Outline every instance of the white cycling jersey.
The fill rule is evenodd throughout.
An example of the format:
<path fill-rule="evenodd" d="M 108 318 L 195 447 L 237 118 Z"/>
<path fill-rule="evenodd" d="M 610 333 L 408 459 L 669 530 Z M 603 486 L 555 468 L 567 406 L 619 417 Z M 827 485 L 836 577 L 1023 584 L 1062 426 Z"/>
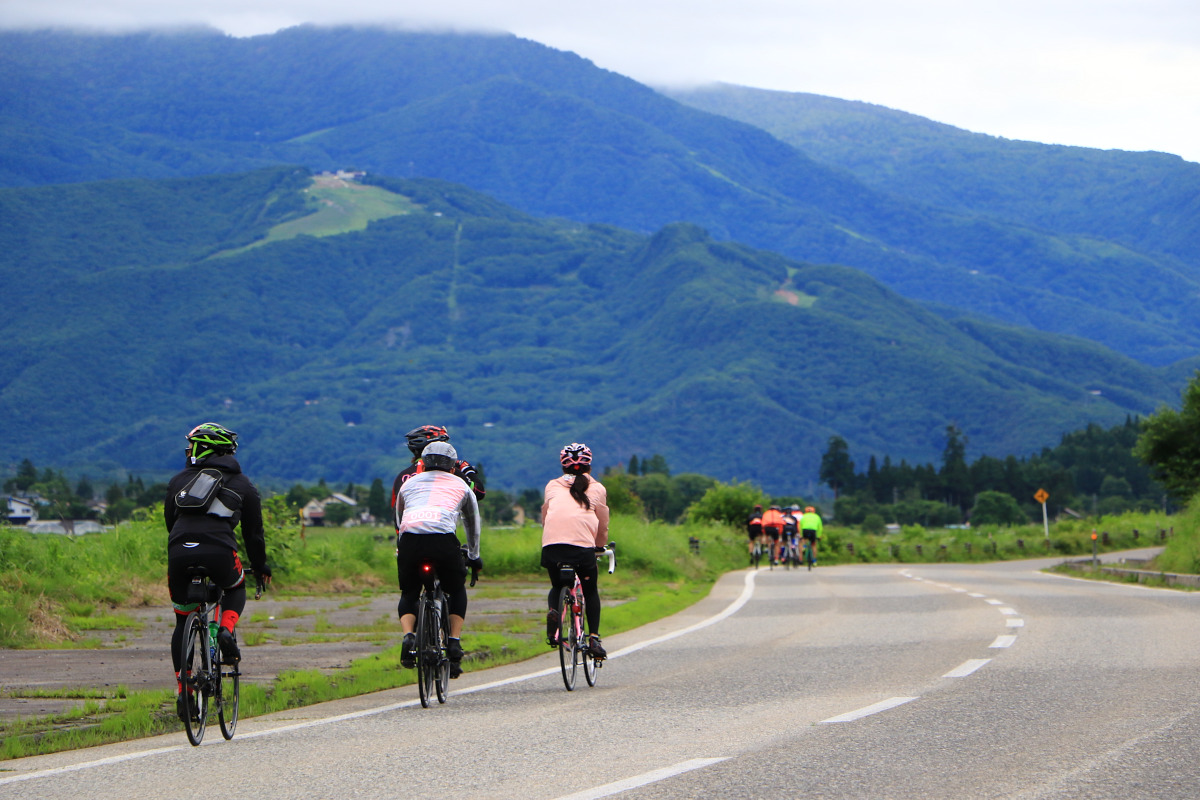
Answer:
<path fill-rule="evenodd" d="M 438 470 L 431 470 L 414 475 L 402 484 L 395 506 L 396 525 L 400 536 L 408 534 L 454 534 L 460 519 L 466 534 L 468 558 L 479 559 L 480 521 L 477 499 L 466 482 L 454 474 Z"/>

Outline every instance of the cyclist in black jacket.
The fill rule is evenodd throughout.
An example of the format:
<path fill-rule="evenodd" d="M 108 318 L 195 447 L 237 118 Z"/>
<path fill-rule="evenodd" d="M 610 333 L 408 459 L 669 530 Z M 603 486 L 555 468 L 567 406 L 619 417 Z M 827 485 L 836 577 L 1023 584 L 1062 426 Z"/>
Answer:
<path fill-rule="evenodd" d="M 188 600 L 188 567 L 204 566 L 215 583 L 225 590 L 217 639 L 223 656 L 228 660 L 239 660 L 240 656 L 233 631 L 246 603 L 245 577 L 234 532 L 240 522 L 247 553 L 254 570 L 266 582 L 270 582 L 271 570 L 267 563 L 260 496 L 254 484 L 243 474 L 234 454 L 237 448 L 237 434 L 215 423 L 200 424 L 187 434 L 187 466 L 169 481 L 164 507 L 164 518 L 168 533 L 168 586 L 176 616 L 176 624 L 172 639 L 171 654 L 177 678 L 177 692 L 181 692 L 179 652 L 187 616 L 198 605 Z M 177 502 L 188 496 L 187 488 L 203 469 L 218 469 L 222 476 L 220 489 L 204 508 L 181 507 Z M 183 695 L 177 695 L 177 711 L 184 713 Z"/>

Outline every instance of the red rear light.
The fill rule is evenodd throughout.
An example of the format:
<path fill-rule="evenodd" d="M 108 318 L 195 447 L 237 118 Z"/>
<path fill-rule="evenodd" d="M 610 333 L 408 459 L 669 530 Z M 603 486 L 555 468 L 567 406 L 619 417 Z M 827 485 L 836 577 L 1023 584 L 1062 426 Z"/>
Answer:
<path fill-rule="evenodd" d="M 422 568 L 424 572 L 430 572 L 432 568 L 432 566 L 428 564 L 424 564 Z"/>

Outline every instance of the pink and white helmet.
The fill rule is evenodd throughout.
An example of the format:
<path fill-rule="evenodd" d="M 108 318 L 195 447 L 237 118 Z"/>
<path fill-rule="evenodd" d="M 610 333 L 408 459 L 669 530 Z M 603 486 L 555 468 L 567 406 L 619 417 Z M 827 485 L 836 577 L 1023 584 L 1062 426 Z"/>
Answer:
<path fill-rule="evenodd" d="M 592 464 L 592 452 L 589 447 L 581 443 L 571 443 L 564 447 L 560 452 L 560 461 L 563 467 L 567 468 L 575 466 L 586 466 Z"/>

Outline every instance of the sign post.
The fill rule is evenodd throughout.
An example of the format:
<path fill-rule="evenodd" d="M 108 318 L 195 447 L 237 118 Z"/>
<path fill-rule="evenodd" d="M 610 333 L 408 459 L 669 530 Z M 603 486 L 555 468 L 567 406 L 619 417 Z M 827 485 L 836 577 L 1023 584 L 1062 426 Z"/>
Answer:
<path fill-rule="evenodd" d="M 1046 503 L 1049 496 L 1045 489 L 1040 488 L 1034 493 L 1034 499 L 1042 505 L 1044 532 L 1044 538 L 1049 541 L 1048 526 L 1048 517 Z"/>

